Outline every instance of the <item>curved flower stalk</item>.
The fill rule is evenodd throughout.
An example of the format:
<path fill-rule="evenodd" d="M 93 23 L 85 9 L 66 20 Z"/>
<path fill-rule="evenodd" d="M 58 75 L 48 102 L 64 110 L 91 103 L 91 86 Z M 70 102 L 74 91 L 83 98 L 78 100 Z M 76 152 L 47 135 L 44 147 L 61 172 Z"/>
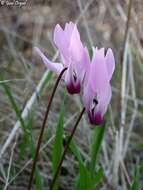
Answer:
<path fill-rule="evenodd" d="M 66 23 L 65 27 L 63 30 L 59 24 L 56 25 L 54 32 L 54 41 L 60 53 L 61 61 L 61 63 L 58 63 L 52 62 L 42 53 L 40 49 L 36 47 L 35 49 L 36 51 L 41 57 L 46 66 L 52 71 L 56 72 L 58 74 L 64 69 L 62 68 L 67 68 L 67 70 L 64 77 L 66 83 L 67 89 L 70 94 L 75 94 L 80 93 L 81 85 L 85 76 L 85 73 L 87 69 L 89 60 L 88 52 L 86 48 L 83 45 L 80 39 L 80 35 L 78 31 L 77 26 L 71 22 L 67 23 Z"/>
<path fill-rule="evenodd" d="M 90 123 L 93 124 L 99 125 L 103 123 L 103 117 L 105 113 L 107 110 L 108 104 L 110 103 L 112 92 L 111 93 L 111 88 L 110 81 L 115 68 L 115 62 L 113 53 L 111 49 L 108 49 L 106 54 L 105 56 L 105 52 L 104 48 L 98 49 L 93 47 L 93 57 L 90 65 L 89 72 L 88 74 L 87 72 L 87 77 L 85 82 L 84 85 L 83 99 L 89 119 Z"/>

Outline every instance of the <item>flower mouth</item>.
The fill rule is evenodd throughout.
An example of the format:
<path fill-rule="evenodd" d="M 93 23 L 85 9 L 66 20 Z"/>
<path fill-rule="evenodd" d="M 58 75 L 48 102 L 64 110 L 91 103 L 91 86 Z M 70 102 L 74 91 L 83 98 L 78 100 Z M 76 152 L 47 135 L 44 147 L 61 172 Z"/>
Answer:
<path fill-rule="evenodd" d="M 91 112 L 94 116 L 95 109 L 98 103 L 98 101 L 95 97 L 92 102 L 91 108 Z"/>
<path fill-rule="evenodd" d="M 101 114 L 102 113 L 94 113 L 94 114 L 90 112 L 89 111 L 88 115 L 90 123 L 91 124 L 95 125 L 99 125 L 103 124 L 103 118 Z"/>
<path fill-rule="evenodd" d="M 103 118 L 101 113 L 100 112 L 96 112 L 96 110 L 95 110 L 97 105 L 98 105 L 99 102 L 98 102 L 97 98 L 94 98 L 92 101 L 92 103 L 90 111 L 88 113 L 89 120 L 91 124 L 96 125 L 101 125 L 103 122 Z"/>
<path fill-rule="evenodd" d="M 77 75 L 75 71 L 73 71 L 73 77 L 75 83 L 77 80 Z"/>
<path fill-rule="evenodd" d="M 71 81 L 67 86 L 67 89 L 70 94 L 79 94 L 80 92 L 81 87 L 80 82 L 77 82 L 76 84 Z"/>

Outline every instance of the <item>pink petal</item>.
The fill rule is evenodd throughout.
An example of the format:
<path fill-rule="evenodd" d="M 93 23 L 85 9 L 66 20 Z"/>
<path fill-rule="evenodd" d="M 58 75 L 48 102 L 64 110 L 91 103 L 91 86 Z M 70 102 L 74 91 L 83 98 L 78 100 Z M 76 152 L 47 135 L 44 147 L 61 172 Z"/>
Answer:
<path fill-rule="evenodd" d="M 66 23 L 64 31 L 58 23 L 56 26 L 54 32 L 54 41 L 56 45 L 59 50 L 62 57 L 63 58 L 64 56 L 64 59 L 68 60 L 69 56 L 69 48 L 71 37 L 75 24 L 74 25 L 71 21 L 70 23 Z"/>
<path fill-rule="evenodd" d="M 89 81 L 90 80 L 93 91 L 98 94 L 98 93 L 102 93 L 108 82 L 108 74 L 105 60 L 104 55 L 104 50 L 103 48 L 98 50 L 94 48 L 93 49 L 94 59 L 92 60 L 90 72 L 90 77 Z"/>
<path fill-rule="evenodd" d="M 94 107 L 94 109 L 93 111 L 91 105 L 90 107 L 91 107 L 88 111 L 87 109 L 88 112 L 89 120 L 91 124 L 99 125 L 103 124 L 104 119 L 104 115 L 107 110 L 109 104 L 111 99 L 111 87 L 109 83 L 108 83 L 107 87 L 104 92 L 100 95 L 98 95 L 97 102 L 98 100 L 98 104 Z M 89 103 L 92 104 L 92 101 Z"/>
<path fill-rule="evenodd" d="M 83 56 L 83 60 L 81 64 L 79 65 L 82 65 L 82 69 L 84 72 L 84 84 L 86 87 L 89 78 L 90 70 L 91 62 L 90 64 L 90 59 L 87 47 L 84 48 Z M 81 72 L 81 69 L 79 69 L 79 72 Z"/>
<path fill-rule="evenodd" d="M 69 64 L 69 66 L 66 72 L 65 77 L 65 81 L 67 85 L 70 85 L 72 79 L 72 75 L 73 69 L 72 64 Z"/>
<path fill-rule="evenodd" d="M 90 59 L 89 57 L 87 48 L 84 48 L 83 50 L 83 54 L 82 58 L 80 62 L 75 61 L 71 61 L 72 66 L 74 71 L 75 71 L 77 75 L 77 79 L 78 79 L 80 83 L 84 83 L 82 82 L 86 83 L 88 79 L 87 80 L 90 68 Z"/>
<path fill-rule="evenodd" d="M 83 54 L 83 47 L 82 43 L 80 39 L 80 35 L 78 31 L 77 26 L 75 25 L 72 33 L 70 42 L 69 51 L 71 55 L 71 56 L 75 61 L 80 62 L 82 58 Z"/>
<path fill-rule="evenodd" d="M 102 94 L 99 95 L 98 103 L 95 109 L 96 114 L 97 113 L 101 113 L 102 117 L 104 115 L 107 110 L 109 104 L 111 99 L 112 93 L 111 89 L 111 85 L 109 84 L 108 84 L 104 91 L 103 90 Z"/>
<path fill-rule="evenodd" d="M 67 23 L 66 23 L 64 32 L 65 32 L 67 39 L 70 39 L 75 26 L 75 24 L 71 22 Z M 69 42 L 70 44 L 70 41 Z"/>
<path fill-rule="evenodd" d="M 104 48 L 98 50 L 98 49 L 93 47 L 93 58 L 91 63 L 90 66 L 89 72 L 88 72 L 86 81 L 84 84 L 84 93 L 83 98 L 84 104 L 88 113 L 89 119 L 91 124 L 95 124 L 99 125 L 103 123 L 103 117 L 107 109 L 110 102 L 112 93 L 111 92 L 111 86 L 109 82 L 109 77 L 107 68 L 106 61 L 104 54 Z M 97 100 L 97 104 L 96 106 L 96 102 L 93 101 L 96 100 Z"/>
<path fill-rule="evenodd" d="M 65 32 L 64 31 L 59 24 L 57 24 L 54 30 L 54 41 L 61 54 L 66 57 L 68 53 L 68 46 L 69 42 L 67 40 L 65 36 Z"/>
<path fill-rule="evenodd" d="M 115 68 L 115 61 L 113 53 L 111 49 L 109 48 L 107 51 L 107 53 L 105 57 L 106 61 L 107 71 L 108 69 L 108 75 L 109 81 L 110 81 Z"/>
<path fill-rule="evenodd" d="M 88 83 L 85 87 L 84 85 L 83 98 L 83 102 L 87 112 L 89 112 L 91 103 L 92 102 L 95 95 L 95 94 L 90 85 Z"/>
<path fill-rule="evenodd" d="M 39 48 L 35 47 L 34 49 L 40 56 L 45 64 L 48 68 L 50 70 L 59 74 L 63 69 L 63 65 L 62 64 L 53 62 L 48 59 L 42 52 Z"/>

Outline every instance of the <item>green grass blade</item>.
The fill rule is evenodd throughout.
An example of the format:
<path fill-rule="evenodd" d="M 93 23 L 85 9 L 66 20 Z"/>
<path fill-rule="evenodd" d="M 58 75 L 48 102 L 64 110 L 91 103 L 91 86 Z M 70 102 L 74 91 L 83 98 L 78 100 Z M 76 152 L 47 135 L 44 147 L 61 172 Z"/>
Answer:
<path fill-rule="evenodd" d="M 72 140 L 70 144 L 70 148 L 72 152 L 79 162 L 83 162 L 80 152 L 80 151 L 77 146 L 73 139 Z"/>
<path fill-rule="evenodd" d="M 91 146 L 91 158 L 90 169 L 91 173 L 92 173 L 94 174 L 96 166 L 97 159 L 101 146 L 104 135 L 105 130 L 106 126 L 105 124 L 102 126 L 97 126 L 95 127 L 92 140 L 93 140 L 93 142 Z"/>
<path fill-rule="evenodd" d="M 100 168 L 95 174 L 94 180 L 94 184 L 97 185 L 99 184 L 101 180 L 104 176 L 104 172 L 102 168 Z"/>
<path fill-rule="evenodd" d="M 140 179 L 139 168 L 136 168 L 135 174 L 132 186 L 131 186 L 130 190 L 141 190 L 140 181 Z"/>
<path fill-rule="evenodd" d="M 54 145 L 52 154 L 52 158 L 53 172 L 53 177 L 56 171 L 61 158 L 63 147 L 63 135 L 64 119 L 64 102 L 65 98 L 64 96 L 64 100 L 63 100 L 60 112 L 60 114 L 57 126 L 56 127 L 56 133 Z M 57 190 L 58 188 L 59 180 L 58 177 L 54 187 L 54 190 Z"/>
<path fill-rule="evenodd" d="M 53 72 L 50 71 L 47 76 L 47 77 L 42 86 L 41 90 L 39 94 L 40 98 L 45 92 L 45 88 L 46 89 L 48 85 L 50 80 L 51 80 L 53 76 Z"/>
<path fill-rule="evenodd" d="M 70 148 L 74 155 L 77 159 L 79 163 L 79 174 L 78 179 L 76 176 L 76 183 L 74 189 L 75 190 L 94 190 L 92 179 L 90 173 L 90 172 L 87 167 L 84 163 L 80 153 L 80 151 L 73 140 L 72 141 L 70 145 Z"/>
<path fill-rule="evenodd" d="M 40 171 L 38 167 L 36 167 L 35 175 L 36 183 L 36 190 L 44 190 L 42 177 Z"/>
<path fill-rule="evenodd" d="M 35 154 L 35 150 L 36 150 L 34 139 L 32 134 L 33 134 L 32 128 L 33 124 L 33 113 L 30 114 L 28 119 L 29 119 L 27 124 L 28 134 L 28 142 L 27 140 L 28 144 L 29 150 L 32 158 L 34 158 Z M 39 169 L 37 165 L 36 168 L 35 173 L 36 189 L 37 190 L 43 190 L 44 188 L 43 183 L 43 179 L 42 177 Z"/>
<path fill-rule="evenodd" d="M 8 98 L 10 103 L 11 103 L 11 105 L 13 109 L 14 110 L 17 117 L 20 122 L 22 129 L 23 127 L 24 133 L 26 131 L 26 127 L 24 121 L 21 116 L 21 112 L 18 106 L 17 105 L 17 104 L 12 94 L 10 87 L 5 83 L 1 83 L 2 87 L 3 87 Z M 0 79 L 1 81 L 4 80 L 2 76 L 3 75 L 0 75 Z"/>
<path fill-rule="evenodd" d="M 85 165 L 81 162 L 79 162 L 80 175 L 79 190 L 84 190 L 82 189 L 87 190 L 94 190 L 93 183 L 90 173 Z"/>
<path fill-rule="evenodd" d="M 25 155 L 26 148 L 29 146 L 27 146 L 28 144 L 28 140 L 29 136 L 28 138 L 27 134 L 24 134 L 23 139 L 22 137 L 22 142 L 20 143 L 19 148 L 18 161 L 22 161 L 20 160 L 24 159 Z"/>
<path fill-rule="evenodd" d="M 26 148 L 28 139 L 28 135 L 27 132 L 28 134 L 27 128 L 23 119 L 21 116 L 21 112 L 15 100 L 15 98 L 14 98 L 10 88 L 6 83 L 1 83 L 1 84 L 4 89 L 10 103 L 12 108 L 14 111 L 17 117 L 20 122 L 22 128 L 24 132 L 24 134 L 21 145 L 20 146 L 19 160 L 21 160 L 24 156 L 24 155 Z M 0 76 L 0 80 L 3 80 L 3 76 L 1 74 Z"/>

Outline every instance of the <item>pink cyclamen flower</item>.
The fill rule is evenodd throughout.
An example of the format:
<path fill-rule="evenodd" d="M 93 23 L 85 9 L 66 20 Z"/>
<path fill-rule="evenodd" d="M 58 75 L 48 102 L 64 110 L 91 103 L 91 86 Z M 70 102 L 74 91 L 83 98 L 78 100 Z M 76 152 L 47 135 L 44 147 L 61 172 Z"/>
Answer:
<path fill-rule="evenodd" d="M 108 49 L 106 54 L 105 56 L 105 52 L 104 48 L 98 49 L 93 47 L 93 56 L 87 76 L 86 80 L 84 84 L 84 90 L 83 99 L 89 119 L 90 123 L 93 124 L 99 125 L 103 123 L 103 117 L 105 113 L 107 110 L 108 104 L 110 103 L 112 92 L 111 93 L 111 88 L 110 81 L 115 68 L 115 62 L 113 53 L 111 49 Z"/>
<path fill-rule="evenodd" d="M 83 45 L 80 39 L 80 35 L 77 28 L 76 24 L 69 22 L 70 23 L 66 23 L 65 27 L 63 30 L 59 24 L 56 25 L 54 32 L 54 41 L 60 53 L 61 61 L 61 63 L 56 63 L 51 61 L 43 54 L 39 48 L 35 47 L 36 52 L 40 55 L 43 61 L 50 70 L 55 72 L 58 74 L 65 68 L 67 68 L 67 70 L 64 77 L 66 84 L 68 92 L 71 94 L 79 93 L 81 88 L 81 84 L 85 76 L 85 72 L 87 67 L 88 59 L 89 59 L 87 50 Z"/>

